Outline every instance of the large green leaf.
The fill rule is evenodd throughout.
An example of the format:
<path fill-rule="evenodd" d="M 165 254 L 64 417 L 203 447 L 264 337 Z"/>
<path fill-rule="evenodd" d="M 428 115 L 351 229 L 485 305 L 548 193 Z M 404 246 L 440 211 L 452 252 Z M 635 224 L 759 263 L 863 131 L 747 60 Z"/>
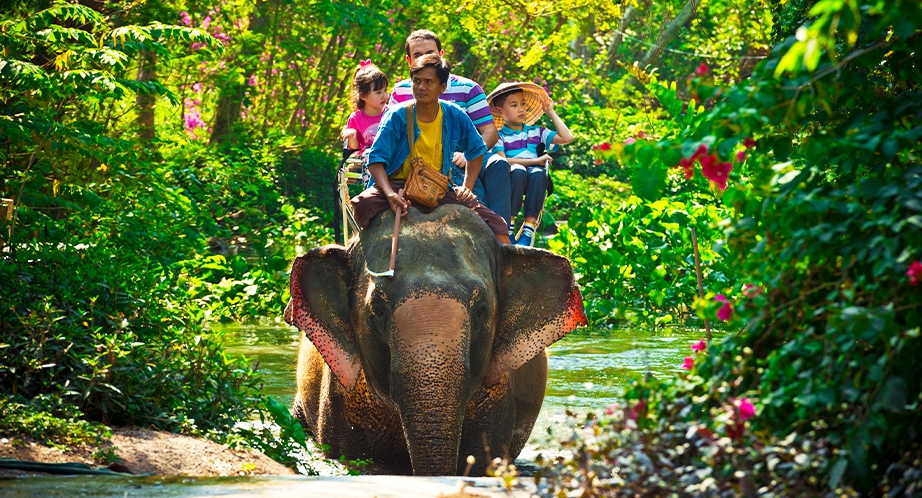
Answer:
<path fill-rule="evenodd" d="M 638 165 L 634 167 L 631 176 L 631 184 L 635 195 L 647 201 L 654 201 L 659 199 L 665 191 L 666 185 L 667 170 L 660 165 L 654 165 L 651 167 L 646 167 Z"/>

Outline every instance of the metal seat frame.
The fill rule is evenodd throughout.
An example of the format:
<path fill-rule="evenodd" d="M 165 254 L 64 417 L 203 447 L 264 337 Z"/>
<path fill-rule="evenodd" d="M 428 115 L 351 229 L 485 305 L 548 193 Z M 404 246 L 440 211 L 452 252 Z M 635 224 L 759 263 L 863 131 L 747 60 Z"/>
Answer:
<path fill-rule="evenodd" d="M 336 208 L 340 215 L 340 220 L 336 220 L 335 232 L 340 232 L 339 224 L 341 221 L 341 239 L 337 238 L 336 242 L 346 245 L 351 238 L 359 232 L 359 228 L 354 218 L 350 199 L 349 186 L 362 183 L 363 160 L 350 156 L 352 151 L 344 151 L 345 158 L 341 163 L 336 175 L 337 204 Z"/>

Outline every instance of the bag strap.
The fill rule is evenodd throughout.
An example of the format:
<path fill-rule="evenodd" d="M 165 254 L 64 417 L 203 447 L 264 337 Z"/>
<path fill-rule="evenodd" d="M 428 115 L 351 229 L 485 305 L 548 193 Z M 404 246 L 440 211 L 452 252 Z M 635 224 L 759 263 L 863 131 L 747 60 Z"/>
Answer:
<path fill-rule="evenodd" d="M 415 142 L 414 138 L 415 133 L 413 113 L 413 109 L 414 105 L 410 104 L 405 107 L 407 116 L 407 133 L 409 149 L 409 159 L 416 157 L 415 150 Z"/>

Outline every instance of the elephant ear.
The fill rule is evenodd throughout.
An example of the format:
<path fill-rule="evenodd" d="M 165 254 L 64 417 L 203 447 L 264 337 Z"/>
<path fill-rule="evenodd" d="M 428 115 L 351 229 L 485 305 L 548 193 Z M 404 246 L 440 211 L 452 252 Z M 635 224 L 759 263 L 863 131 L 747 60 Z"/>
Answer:
<path fill-rule="evenodd" d="M 565 258 L 544 250 L 504 244 L 499 286 L 499 316 L 490 365 L 484 381 L 488 387 L 498 382 L 506 372 L 517 369 L 555 342 L 577 327 L 588 324 L 579 289 L 574 277 L 569 261 Z"/>
<path fill-rule="evenodd" d="M 361 369 L 349 311 L 351 272 L 346 251 L 342 246 L 331 245 L 314 249 L 296 259 L 292 267 L 290 278 L 290 300 L 284 312 L 285 321 L 301 330 L 317 349 L 340 382 L 350 391 L 354 386 Z"/>

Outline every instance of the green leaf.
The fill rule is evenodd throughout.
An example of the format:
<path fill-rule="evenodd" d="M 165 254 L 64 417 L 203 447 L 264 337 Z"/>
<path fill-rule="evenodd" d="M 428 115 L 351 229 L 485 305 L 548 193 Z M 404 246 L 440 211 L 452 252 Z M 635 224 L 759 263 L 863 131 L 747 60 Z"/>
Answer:
<path fill-rule="evenodd" d="M 656 201 L 662 196 L 666 188 L 667 169 L 657 166 L 649 167 L 637 166 L 633 168 L 631 176 L 631 184 L 635 195 L 647 201 Z"/>
<path fill-rule="evenodd" d="M 655 146 L 649 145 L 643 145 L 637 153 L 637 159 L 641 165 L 648 168 L 652 166 L 658 155 L 658 150 Z"/>
<path fill-rule="evenodd" d="M 848 465 L 848 460 L 845 458 L 840 458 L 833 466 L 830 472 L 830 475 L 828 483 L 831 490 L 836 490 L 841 482 Z"/>

